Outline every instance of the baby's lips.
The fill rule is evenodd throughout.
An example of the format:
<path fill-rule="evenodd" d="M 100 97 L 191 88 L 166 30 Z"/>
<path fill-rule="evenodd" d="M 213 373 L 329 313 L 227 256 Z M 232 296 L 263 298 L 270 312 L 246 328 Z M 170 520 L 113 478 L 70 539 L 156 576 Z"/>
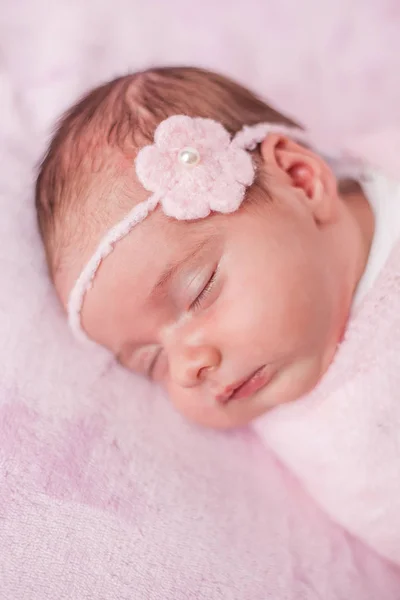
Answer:
<path fill-rule="evenodd" d="M 225 404 L 231 400 L 234 399 L 246 398 L 255 393 L 269 382 L 276 373 L 265 366 L 259 368 L 246 377 L 234 383 L 227 386 L 216 395 L 217 402 Z"/>

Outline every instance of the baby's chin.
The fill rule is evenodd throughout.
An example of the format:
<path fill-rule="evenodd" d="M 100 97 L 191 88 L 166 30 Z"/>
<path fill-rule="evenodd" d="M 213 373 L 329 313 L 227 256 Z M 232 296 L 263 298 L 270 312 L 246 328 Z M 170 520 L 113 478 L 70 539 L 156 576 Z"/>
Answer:
<path fill-rule="evenodd" d="M 262 390 L 252 396 L 247 398 L 235 399 L 230 400 L 224 404 L 219 404 L 214 400 L 203 404 L 200 408 L 197 403 L 193 403 L 183 405 L 178 401 L 171 400 L 176 409 L 187 419 L 191 422 L 201 426 L 218 430 L 228 430 L 246 427 L 253 421 L 265 414 L 271 410 L 271 401 L 270 396 Z"/>
<path fill-rule="evenodd" d="M 239 429 L 248 426 L 253 421 L 265 414 L 270 409 L 266 408 L 253 409 L 249 413 L 249 407 L 241 407 L 231 411 L 219 411 L 217 408 L 212 411 L 198 411 L 194 413 L 191 411 L 184 411 L 180 410 L 180 413 L 188 420 L 193 423 L 202 427 L 218 430 L 230 430 Z"/>

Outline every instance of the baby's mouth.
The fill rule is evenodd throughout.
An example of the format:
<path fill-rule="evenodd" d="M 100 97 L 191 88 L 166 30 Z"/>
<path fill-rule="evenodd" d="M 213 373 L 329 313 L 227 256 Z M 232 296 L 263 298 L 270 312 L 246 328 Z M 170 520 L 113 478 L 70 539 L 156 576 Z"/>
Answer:
<path fill-rule="evenodd" d="M 269 383 L 275 374 L 275 371 L 271 369 L 268 365 L 264 365 L 245 378 L 233 384 L 228 386 L 220 393 L 216 395 L 216 400 L 222 404 L 226 404 L 232 400 L 244 399 L 254 394 Z"/>

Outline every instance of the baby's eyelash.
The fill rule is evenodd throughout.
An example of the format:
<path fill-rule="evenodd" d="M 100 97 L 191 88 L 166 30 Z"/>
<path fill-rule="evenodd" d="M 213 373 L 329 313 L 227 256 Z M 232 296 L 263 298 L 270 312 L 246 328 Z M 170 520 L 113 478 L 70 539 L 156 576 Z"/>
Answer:
<path fill-rule="evenodd" d="M 211 276 L 206 284 L 196 298 L 192 303 L 190 307 L 190 310 L 195 310 L 201 307 L 202 303 L 202 302 L 205 298 L 210 292 L 215 282 L 217 273 L 217 269 L 215 269 L 211 275 Z"/>

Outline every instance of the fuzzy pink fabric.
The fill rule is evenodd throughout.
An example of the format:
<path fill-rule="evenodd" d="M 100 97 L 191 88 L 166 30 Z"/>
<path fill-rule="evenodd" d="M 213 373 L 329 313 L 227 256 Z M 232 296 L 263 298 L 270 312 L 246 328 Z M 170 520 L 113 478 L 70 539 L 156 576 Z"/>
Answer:
<path fill-rule="evenodd" d="M 255 424 L 256 429 L 284 463 L 294 472 L 305 487 L 331 517 L 384 556 L 400 565 L 400 295 L 400 240 L 381 275 L 350 322 L 344 339 L 328 372 L 313 392 L 297 402 L 283 406 L 258 420 Z M 397 198 L 387 199 L 393 201 L 400 200 L 400 193 Z"/>
<path fill-rule="evenodd" d="M 375 158 L 383 158 L 371 140 L 381 131 L 381 152 L 386 150 L 384 133 L 400 126 L 399 101 L 398 2 L 354 0 L 350 8 L 344 0 L 329 3 L 313 0 L 214 2 L 103 0 L 3 0 L 0 16 L 0 240 L 0 336 L 0 597 L 15 600 L 77 599 L 200 600 L 399 600 L 400 572 L 328 520 L 275 460 L 252 430 L 226 434 L 203 431 L 181 421 L 160 391 L 114 365 L 102 351 L 80 348 L 72 338 L 47 278 L 42 249 L 37 235 L 32 197 L 33 167 L 44 147 L 55 118 L 85 89 L 118 73 L 156 63 L 193 63 L 221 69 L 259 90 L 334 143 L 340 138 L 359 147 L 368 139 Z"/>

